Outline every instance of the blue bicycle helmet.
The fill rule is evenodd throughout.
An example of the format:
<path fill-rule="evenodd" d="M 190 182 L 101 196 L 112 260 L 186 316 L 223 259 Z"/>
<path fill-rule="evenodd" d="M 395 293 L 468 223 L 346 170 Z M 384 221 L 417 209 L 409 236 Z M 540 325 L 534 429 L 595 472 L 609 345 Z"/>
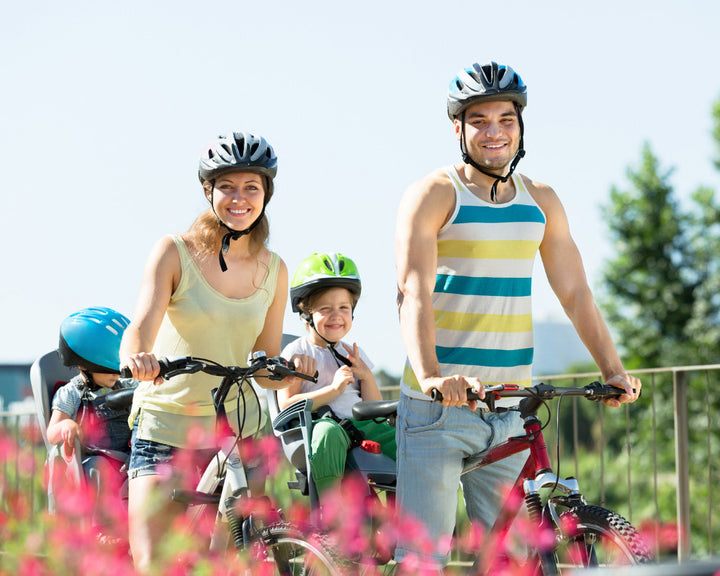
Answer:
<path fill-rule="evenodd" d="M 58 350 L 64 366 L 81 366 L 89 372 L 106 373 L 119 373 L 119 352 L 121 340 L 124 332 L 130 322 L 124 315 L 112 309 L 105 307 L 88 307 L 68 316 L 61 324 Z"/>

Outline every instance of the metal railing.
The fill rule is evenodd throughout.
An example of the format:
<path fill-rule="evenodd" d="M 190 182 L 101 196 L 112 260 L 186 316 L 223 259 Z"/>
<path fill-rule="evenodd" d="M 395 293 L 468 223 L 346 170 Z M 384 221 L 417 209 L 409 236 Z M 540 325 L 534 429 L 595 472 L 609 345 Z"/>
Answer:
<path fill-rule="evenodd" d="M 552 412 L 563 432 L 558 432 L 554 423 L 545 433 L 555 467 L 558 463 L 554 451 L 557 434 L 567 437 L 560 444 L 560 459 L 564 475 L 568 475 L 567 466 L 571 464 L 588 500 L 611 508 L 623 514 L 653 540 L 658 554 L 676 551 L 678 561 L 684 562 L 695 556 L 711 556 L 720 550 L 720 536 L 714 533 L 713 518 L 720 518 L 720 499 L 717 495 L 718 469 L 720 461 L 720 365 L 699 365 L 633 371 L 643 382 L 643 394 L 637 402 L 616 410 L 574 398 L 554 407 Z M 579 386 L 600 378 L 600 372 L 537 376 L 533 381 Z M 625 461 L 623 485 L 619 487 L 617 477 L 609 478 L 611 461 Z M 674 444 L 674 458 L 669 462 L 661 458 L 668 452 L 658 448 L 671 440 Z M 386 398 L 398 397 L 400 387 L 386 387 L 381 390 Z M 675 500 L 675 515 L 668 517 L 668 492 Z M 588 452 L 599 469 L 581 470 L 584 462 L 587 468 Z M 634 416 L 651 414 L 651 422 L 638 422 Z M 598 411 L 594 417 L 588 416 L 593 409 Z M 698 532 L 706 533 L 706 538 L 699 537 Z M 668 542 L 675 534 L 677 542 Z M 667 531 L 672 524 L 676 530 Z"/>
<path fill-rule="evenodd" d="M 693 557 L 717 554 L 720 544 L 713 522 L 714 518 L 720 518 L 720 499 L 717 495 L 718 473 L 720 456 L 720 365 L 705 365 L 634 371 L 643 381 L 643 395 L 639 401 L 616 411 L 593 403 L 567 399 L 553 408 L 553 417 L 559 419 L 545 430 L 549 449 L 557 467 L 556 446 L 560 456 L 561 474 L 568 475 L 571 466 L 589 501 L 607 506 L 621 513 L 637 526 L 647 524 L 653 528 L 656 550 L 662 550 L 665 527 L 671 524 L 677 527 L 677 559 L 683 563 Z M 26 490 L 33 518 L 47 504 L 42 492 L 36 488 L 42 484 L 45 449 L 34 412 L 14 413 L 2 412 L 0 416 L 0 446 L 3 451 L 0 482 L 0 504 L 8 492 L 22 493 Z M 569 385 L 582 385 L 600 376 L 596 372 L 545 376 L 534 380 Z M 397 397 L 398 387 L 387 387 L 382 389 L 384 397 Z M 674 444 L 673 458 L 668 459 L 668 449 L 660 450 L 670 442 Z M 675 499 L 675 515 L 668 515 L 668 501 Z M 625 465 L 624 478 L 618 478 L 618 461 Z"/>

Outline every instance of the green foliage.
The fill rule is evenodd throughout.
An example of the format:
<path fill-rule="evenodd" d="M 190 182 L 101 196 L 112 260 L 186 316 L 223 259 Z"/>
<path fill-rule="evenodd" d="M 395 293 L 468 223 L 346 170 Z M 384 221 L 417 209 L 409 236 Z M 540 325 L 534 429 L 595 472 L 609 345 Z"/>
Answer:
<path fill-rule="evenodd" d="M 617 333 L 625 352 L 626 366 L 631 368 L 714 363 L 720 358 L 720 264 L 717 257 L 720 249 L 720 207 L 712 190 L 706 187 L 700 188 L 692 195 L 692 207 L 686 211 L 681 208 L 668 181 L 671 171 L 662 171 L 649 146 L 644 146 L 640 168 L 627 170 L 631 189 L 623 191 L 613 187 L 609 206 L 603 208 L 616 251 L 615 257 L 607 263 L 604 272 L 605 295 L 602 300 L 608 321 Z"/>
<path fill-rule="evenodd" d="M 720 98 L 715 103 L 713 107 L 713 128 L 712 133 L 716 146 L 717 157 L 716 158 L 714 164 L 717 169 L 720 170 Z"/>
<path fill-rule="evenodd" d="M 656 367 L 673 363 L 687 363 L 680 350 L 685 340 L 685 328 L 692 317 L 695 300 L 694 293 L 701 281 L 693 271 L 694 257 L 689 239 L 689 217 L 682 213 L 668 181 L 671 171 L 661 172 L 658 160 L 654 156 L 648 144 L 643 147 L 641 166 L 636 170 L 628 169 L 628 179 L 633 187 L 624 191 L 614 187 L 611 192 L 611 203 L 603 209 L 615 247 L 615 258 L 605 266 L 604 280 L 607 295 L 602 301 L 609 322 L 618 334 L 625 352 L 626 367 Z"/>

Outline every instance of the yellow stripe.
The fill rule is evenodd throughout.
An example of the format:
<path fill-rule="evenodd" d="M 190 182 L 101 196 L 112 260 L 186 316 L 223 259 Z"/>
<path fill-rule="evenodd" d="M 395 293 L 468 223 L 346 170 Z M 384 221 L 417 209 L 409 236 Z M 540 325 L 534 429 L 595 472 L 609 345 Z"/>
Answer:
<path fill-rule="evenodd" d="M 441 329 L 469 332 L 508 333 L 532 332 L 532 319 L 531 314 L 508 315 L 473 313 L 464 313 L 436 310 L 434 312 L 436 326 Z"/>
<path fill-rule="evenodd" d="M 418 391 L 422 391 L 414 372 L 408 363 L 406 363 L 403 374 L 403 382 L 408 385 L 412 389 Z M 489 381 L 483 381 L 483 386 L 491 386 L 501 384 L 516 384 L 524 387 L 528 387 L 532 385 L 532 380 L 529 378 L 519 381 L 505 381 L 501 382 Z"/>
<path fill-rule="evenodd" d="M 506 241 L 499 240 L 494 241 L 439 240 L 438 245 L 438 257 L 447 257 L 499 259 L 534 259 L 540 242 L 528 240 Z"/>
<path fill-rule="evenodd" d="M 412 389 L 417 391 L 421 391 L 421 388 L 415 374 L 410 365 L 407 361 L 403 372 L 403 376 L 402 380 Z"/>

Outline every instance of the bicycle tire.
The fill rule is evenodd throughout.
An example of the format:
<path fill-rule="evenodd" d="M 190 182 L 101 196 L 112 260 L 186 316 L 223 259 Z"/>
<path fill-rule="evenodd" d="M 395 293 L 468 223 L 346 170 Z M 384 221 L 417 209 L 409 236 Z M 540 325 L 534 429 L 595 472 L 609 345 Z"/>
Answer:
<path fill-rule="evenodd" d="M 649 563 L 652 559 L 652 555 L 637 530 L 623 516 L 599 506 L 583 505 L 571 508 L 560 515 L 559 530 L 559 538 L 552 555 L 555 561 L 556 574 L 568 573 L 578 568 L 593 567 L 615 567 Z"/>
<path fill-rule="evenodd" d="M 349 573 L 349 564 L 333 546 L 325 534 L 316 532 L 306 533 L 290 522 L 280 521 L 262 528 L 258 531 L 253 548 L 253 560 L 265 563 L 265 566 L 273 566 L 275 570 L 262 573 L 276 576 L 344 576 Z"/>

